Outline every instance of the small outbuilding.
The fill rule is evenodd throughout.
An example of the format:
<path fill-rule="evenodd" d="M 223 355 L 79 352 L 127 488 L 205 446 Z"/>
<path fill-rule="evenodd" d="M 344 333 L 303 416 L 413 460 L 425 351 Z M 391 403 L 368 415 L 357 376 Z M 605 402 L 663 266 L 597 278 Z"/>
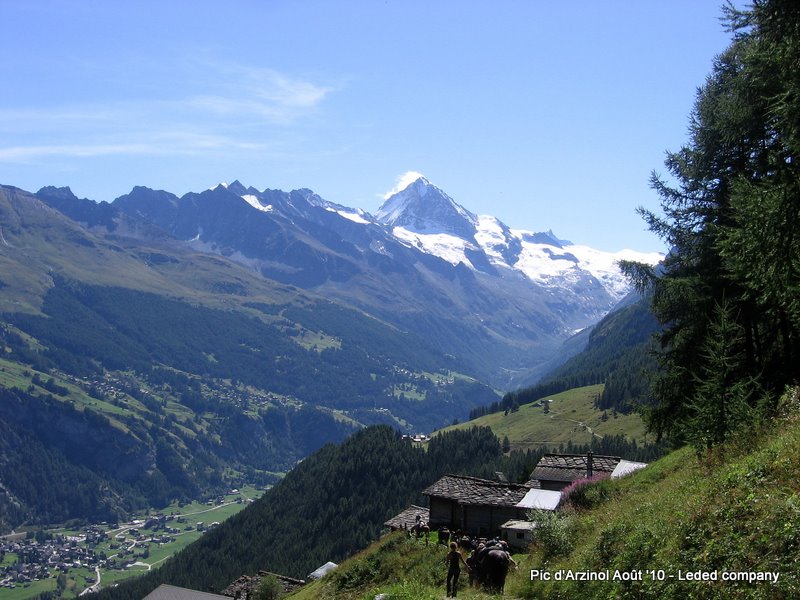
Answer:
<path fill-rule="evenodd" d="M 526 520 L 510 520 L 500 526 L 500 538 L 506 541 L 511 549 L 516 550 L 527 550 L 533 542 L 534 532 L 536 526 L 533 522 Z"/>

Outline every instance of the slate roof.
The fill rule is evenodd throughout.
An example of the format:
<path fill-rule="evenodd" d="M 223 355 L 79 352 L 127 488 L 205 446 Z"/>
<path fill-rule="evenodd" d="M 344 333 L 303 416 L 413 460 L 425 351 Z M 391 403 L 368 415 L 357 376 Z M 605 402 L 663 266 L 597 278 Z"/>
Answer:
<path fill-rule="evenodd" d="M 420 516 L 421 520 L 427 523 L 429 520 L 429 509 L 415 505 L 410 505 L 410 506 L 384 523 L 385 527 L 396 529 L 401 529 L 404 525 L 406 529 L 411 529 L 416 523 L 416 517 Z"/>
<path fill-rule="evenodd" d="M 524 498 L 530 487 L 525 485 L 505 483 L 465 476 L 451 475 L 446 475 L 421 492 L 424 495 L 443 498 L 455 501 L 463 505 L 473 505 L 513 507 Z"/>
<path fill-rule="evenodd" d="M 205 592 L 198 591 L 165 584 L 161 584 L 143 599 L 146 600 L 231 600 L 228 596 Z"/>
<path fill-rule="evenodd" d="M 545 454 L 541 459 L 531 474 L 530 479 L 540 481 L 554 481 L 569 482 L 587 477 L 587 455 L 563 454 Z M 605 473 L 611 474 L 621 460 L 620 456 L 592 455 L 592 474 Z"/>

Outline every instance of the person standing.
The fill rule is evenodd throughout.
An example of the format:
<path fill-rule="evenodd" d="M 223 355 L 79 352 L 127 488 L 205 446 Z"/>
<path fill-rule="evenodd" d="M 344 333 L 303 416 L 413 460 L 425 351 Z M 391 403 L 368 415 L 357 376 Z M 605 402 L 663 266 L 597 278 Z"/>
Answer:
<path fill-rule="evenodd" d="M 451 542 L 449 546 L 450 550 L 445 558 L 448 565 L 448 570 L 446 582 L 447 596 L 456 598 L 458 580 L 460 573 L 460 566 L 462 563 L 466 569 L 470 570 L 458 548 L 456 542 Z"/>

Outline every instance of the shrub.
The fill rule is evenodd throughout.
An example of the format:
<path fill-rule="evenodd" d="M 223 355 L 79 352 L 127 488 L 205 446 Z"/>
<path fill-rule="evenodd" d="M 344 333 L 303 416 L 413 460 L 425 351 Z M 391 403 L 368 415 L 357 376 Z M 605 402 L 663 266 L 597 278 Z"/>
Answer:
<path fill-rule="evenodd" d="M 575 544 L 573 528 L 570 517 L 553 511 L 542 510 L 532 512 L 529 518 L 536 523 L 535 535 L 535 541 L 542 549 L 545 558 L 568 555 Z"/>
<path fill-rule="evenodd" d="M 282 597 L 284 591 L 282 586 L 276 577 L 272 574 L 263 576 L 259 583 L 255 595 L 255 600 L 277 600 Z"/>
<path fill-rule="evenodd" d="M 568 486 L 562 490 L 561 501 L 562 505 L 571 506 L 575 508 L 587 509 L 602 503 L 610 496 L 607 485 L 602 482 L 610 477 L 607 473 L 598 473 L 589 478 L 585 478 L 574 481 Z"/>
<path fill-rule="evenodd" d="M 356 589 L 376 580 L 383 579 L 381 575 L 381 561 L 379 555 L 370 555 L 364 558 L 356 560 L 346 568 L 337 570 L 334 574 L 332 579 L 334 587 L 339 591 L 344 590 Z"/>

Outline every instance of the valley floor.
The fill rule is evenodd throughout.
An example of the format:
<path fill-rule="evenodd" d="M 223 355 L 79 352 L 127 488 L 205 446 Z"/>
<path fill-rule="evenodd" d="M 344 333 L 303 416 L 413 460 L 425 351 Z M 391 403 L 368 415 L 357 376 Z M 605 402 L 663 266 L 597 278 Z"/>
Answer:
<path fill-rule="evenodd" d="M 149 512 L 126 523 L 90 525 L 80 529 L 58 529 L 38 532 L 30 538 L 25 533 L 2 536 L 0 542 L 0 600 L 25 600 L 51 591 L 64 598 L 76 597 L 156 568 L 174 554 L 201 537 L 203 533 L 241 510 L 260 495 L 261 491 L 251 488 L 244 488 L 204 503 L 196 502 L 180 507 L 174 505 L 160 512 Z"/>

